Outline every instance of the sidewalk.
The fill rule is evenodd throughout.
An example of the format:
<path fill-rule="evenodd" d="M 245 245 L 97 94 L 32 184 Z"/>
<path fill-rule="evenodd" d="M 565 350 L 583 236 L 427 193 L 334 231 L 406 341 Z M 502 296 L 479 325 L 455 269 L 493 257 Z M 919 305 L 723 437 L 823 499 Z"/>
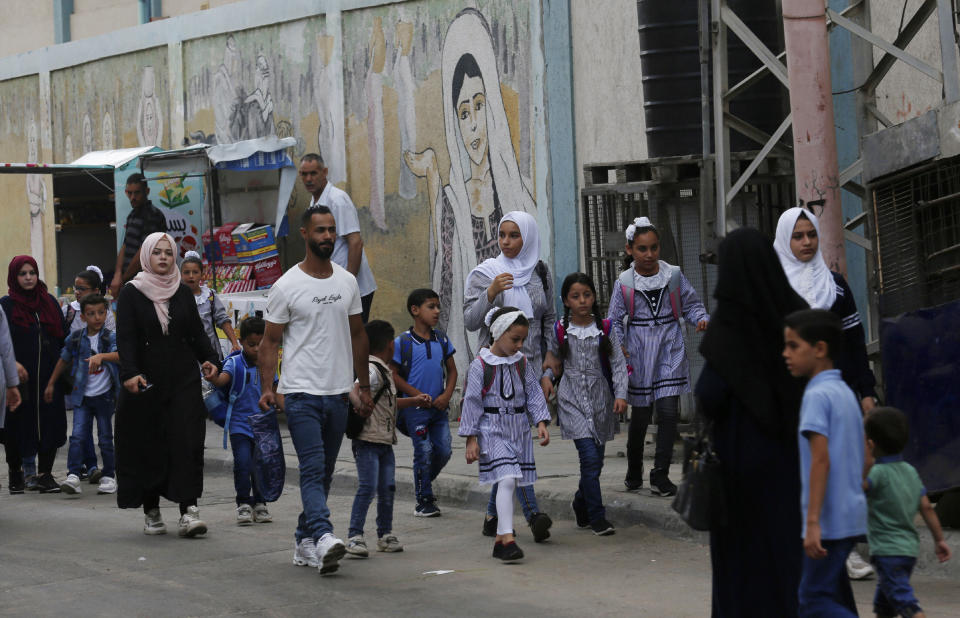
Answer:
<path fill-rule="evenodd" d="M 626 471 L 626 424 L 616 438 L 607 444 L 601 483 L 608 519 L 618 527 L 639 524 L 666 532 L 672 536 L 707 543 L 708 535 L 690 529 L 670 507 L 672 498 L 653 496 L 647 488 L 654 448 L 650 441 L 656 434 L 649 432 L 646 448 L 644 488 L 638 492 L 625 492 L 623 481 Z M 558 430 L 547 447 L 535 446 L 538 480 L 535 486 L 540 509 L 555 519 L 572 519 L 571 503 L 579 482 L 579 460 L 572 441 L 560 439 Z M 477 478 L 477 466 L 465 464 L 465 440 L 457 435 L 458 422 L 451 422 L 452 446 L 453 453 L 450 461 L 432 485 L 441 510 L 445 503 L 478 508 L 477 529 L 481 527 L 482 513 L 489 497 L 489 487 L 480 487 Z M 398 433 L 398 444 L 394 447 L 396 463 L 396 482 L 398 494 L 414 495 L 412 463 L 413 449 L 411 439 Z M 340 451 L 334 479 L 334 491 L 355 490 L 357 476 L 350 440 L 345 438 Z M 223 429 L 208 421 L 205 458 L 207 465 L 232 467 L 232 454 L 222 448 Z M 297 458 L 284 419 L 281 415 L 281 430 L 286 458 L 288 483 L 298 483 Z M 675 445 L 674 462 L 670 471 L 670 479 L 679 485 L 682 475 L 680 460 L 682 448 L 679 443 Z"/>

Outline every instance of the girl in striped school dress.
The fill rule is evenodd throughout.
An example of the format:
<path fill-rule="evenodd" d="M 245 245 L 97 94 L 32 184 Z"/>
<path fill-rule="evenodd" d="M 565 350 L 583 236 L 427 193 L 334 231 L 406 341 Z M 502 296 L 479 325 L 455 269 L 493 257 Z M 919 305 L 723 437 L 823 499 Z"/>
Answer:
<path fill-rule="evenodd" d="M 561 288 L 564 310 L 563 318 L 556 322 L 548 340 L 549 350 L 563 361 L 562 378 L 556 387 L 558 419 L 562 437 L 574 441 L 580 461 L 580 482 L 572 504 L 578 528 L 591 528 L 597 536 L 614 535 L 614 526 L 606 519 L 599 480 L 603 465 L 605 445 L 619 430 L 618 416 L 627 411 L 627 369 L 619 338 L 612 329 L 610 320 L 603 319 L 596 305 L 596 290 L 592 279 L 584 273 L 577 272 L 566 276 Z M 541 381 L 548 400 L 554 391 L 552 370 L 548 369 Z"/>
<path fill-rule="evenodd" d="M 537 479 L 530 429 L 531 424 L 536 425 L 541 447 L 549 443 L 548 425 L 550 417 L 539 381 L 541 370 L 527 363 L 522 350 L 529 326 L 523 312 L 513 307 L 493 308 L 487 315 L 485 322 L 491 334 L 490 347 L 482 348 L 469 367 L 458 435 L 466 437 L 466 463 L 479 462 L 479 482 L 484 485 L 499 483 L 500 487 L 496 497 L 497 515 L 497 534 L 492 556 L 506 562 L 523 558 L 523 552 L 516 544 L 513 527 L 514 491 L 516 486 L 532 485 Z"/>
<path fill-rule="evenodd" d="M 654 495 L 671 496 L 676 494 L 677 488 L 668 478 L 679 414 L 679 395 L 691 392 L 689 369 L 680 318 L 696 326 L 697 333 L 706 329 L 709 317 L 695 290 L 677 266 L 660 260 L 660 234 L 647 217 L 638 217 L 626 230 L 626 251 L 630 257 L 630 267 L 621 274 L 614 288 L 609 307 L 608 316 L 617 335 L 622 340 L 627 360 L 629 377 L 627 399 L 632 408 L 627 444 L 628 467 L 625 482 L 627 490 L 638 490 L 643 484 L 643 452 L 645 435 L 656 405 L 657 433 L 654 466 L 650 473 L 650 489 Z"/>

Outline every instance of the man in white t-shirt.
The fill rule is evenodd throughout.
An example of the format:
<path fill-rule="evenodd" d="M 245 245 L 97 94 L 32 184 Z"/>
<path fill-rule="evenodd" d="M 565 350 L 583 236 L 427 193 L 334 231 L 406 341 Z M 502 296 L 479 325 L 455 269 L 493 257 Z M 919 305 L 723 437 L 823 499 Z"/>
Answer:
<path fill-rule="evenodd" d="M 359 393 L 365 414 L 374 408 L 367 376 L 368 342 L 361 318 L 360 294 L 355 277 L 330 260 L 338 230 L 332 213 L 325 206 L 314 206 L 304 212 L 301 230 L 307 249 L 304 260 L 290 269 L 271 287 L 265 313 L 266 327 L 260 346 L 258 367 L 262 384 L 272 384 L 277 367 L 279 345 L 282 340 L 284 359 L 277 392 L 282 395 L 289 429 L 299 462 L 302 509 L 295 534 L 294 563 L 300 566 L 318 566 L 322 575 L 335 572 L 346 547 L 333 533 L 327 501 L 331 481 L 346 426 L 348 407 L 347 395 L 354 385 L 354 375 L 360 376 Z M 277 398 L 272 389 L 265 389 L 260 400 L 260 409 L 267 410 L 276 405 Z"/>
<path fill-rule="evenodd" d="M 337 235 L 331 260 L 347 270 L 356 277 L 360 292 L 362 309 L 362 323 L 368 321 L 376 284 L 365 253 L 361 236 L 357 210 L 348 194 L 327 181 L 327 169 L 320 155 L 311 152 L 301 158 L 299 173 L 304 186 L 311 195 L 310 208 L 319 205 L 326 206 L 333 214 L 337 228 Z"/>

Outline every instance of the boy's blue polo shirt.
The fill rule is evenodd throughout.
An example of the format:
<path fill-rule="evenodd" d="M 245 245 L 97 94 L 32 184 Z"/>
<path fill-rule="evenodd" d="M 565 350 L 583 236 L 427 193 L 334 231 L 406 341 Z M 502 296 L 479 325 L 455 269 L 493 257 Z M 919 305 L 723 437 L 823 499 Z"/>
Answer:
<path fill-rule="evenodd" d="M 435 398 L 442 394 L 445 390 L 444 369 L 446 359 L 454 355 L 455 349 L 452 343 L 448 339 L 447 356 L 443 357 L 443 348 L 440 343 L 435 330 L 431 330 L 431 337 L 428 341 L 420 337 L 411 329 L 407 331 L 413 340 L 410 371 L 406 381 L 416 389 Z M 398 366 L 401 364 L 401 335 L 395 338 L 393 362 Z M 415 408 L 419 410 L 430 410 L 434 408 Z"/>
<path fill-rule="evenodd" d="M 809 501 L 811 453 L 807 432 L 814 432 L 827 437 L 830 462 L 825 495 L 820 517 L 821 539 L 834 540 L 865 535 L 867 531 L 867 509 L 862 484 L 865 442 L 861 410 L 855 395 L 842 379 L 840 370 L 833 369 L 821 372 L 811 379 L 805 389 L 801 407 L 798 439 L 800 452 L 802 489 L 801 502 L 803 527 L 801 536 L 806 537 L 806 518 Z"/>
<path fill-rule="evenodd" d="M 241 352 L 226 359 L 223 364 L 223 372 L 230 374 L 231 378 L 230 389 L 234 389 L 234 381 L 240 377 L 242 372 L 246 372 L 246 382 L 243 390 L 236 400 L 232 410 L 229 430 L 229 434 L 241 434 L 253 438 L 253 434 L 248 421 L 249 416 L 259 411 L 259 402 L 261 395 L 261 383 L 257 367 L 248 363 L 244 357 L 244 353 Z"/>

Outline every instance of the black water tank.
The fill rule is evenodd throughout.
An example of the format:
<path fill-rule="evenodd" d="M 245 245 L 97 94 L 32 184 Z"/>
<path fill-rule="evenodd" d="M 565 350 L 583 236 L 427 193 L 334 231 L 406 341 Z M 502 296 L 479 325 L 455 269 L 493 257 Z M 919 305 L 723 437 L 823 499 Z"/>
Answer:
<path fill-rule="evenodd" d="M 638 0 L 639 36 L 648 154 L 650 158 L 702 153 L 698 11 L 698 0 Z M 775 77 L 768 75 L 732 101 L 730 112 L 769 134 L 774 132 L 784 117 L 786 91 Z M 768 48 L 776 52 L 782 50 L 781 24 L 775 0 L 730 0 L 728 5 Z M 761 61 L 728 29 L 728 85 L 733 86 L 761 66 Z M 731 151 L 757 150 L 762 146 L 731 130 Z"/>

